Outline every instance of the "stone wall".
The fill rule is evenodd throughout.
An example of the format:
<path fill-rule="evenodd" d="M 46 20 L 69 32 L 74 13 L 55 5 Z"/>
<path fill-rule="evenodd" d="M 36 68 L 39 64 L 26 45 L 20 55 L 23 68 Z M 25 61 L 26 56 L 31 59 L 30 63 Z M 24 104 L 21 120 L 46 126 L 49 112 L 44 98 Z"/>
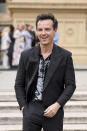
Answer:
<path fill-rule="evenodd" d="M 9 9 L 12 21 L 15 27 L 19 24 L 22 23 L 32 24 L 35 28 L 35 24 L 36 16 L 40 13 L 47 12 L 52 13 L 55 15 L 59 22 L 59 25 L 58 30 L 60 34 L 60 36 L 59 45 L 71 51 L 73 55 L 74 63 L 74 64 L 79 65 L 87 65 L 87 1 L 85 0 L 47 0 L 42 1 L 40 0 L 7 0 L 8 9 Z"/>

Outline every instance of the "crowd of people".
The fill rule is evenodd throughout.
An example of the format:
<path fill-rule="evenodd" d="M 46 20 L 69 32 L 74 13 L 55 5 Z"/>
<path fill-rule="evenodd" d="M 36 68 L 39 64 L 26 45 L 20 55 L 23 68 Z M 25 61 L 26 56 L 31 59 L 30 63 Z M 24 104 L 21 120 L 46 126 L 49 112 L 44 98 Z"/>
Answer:
<path fill-rule="evenodd" d="M 2 52 L 2 64 L 5 69 L 14 68 L 14 67 L 18 67 L 19 63 L 20 56 L 22 51 L 26 49 L 31 48 L 36 45 L 37 42 L 38 44 L 38 39 L 36 37 L 35 31 L 33 30 L 33 26 L 31 25 L 27 25 L 22 24 L 18 25 L 17 29 L 15 29 L 13 25 L 8 26 L 10 27 L 5 27 L 1 33 L 0 42 L 1 40 L 0 44 L 1 42 L 0 47 L 0 52 Z"/>
<path fill-rule="evenodd" d="M 3 68 L 8 69 L 13 69 L 18 67 L 19 63 L 20 56 L 22 51 L 26 50 L 27 49 L 31 48 L 35 46 L 39 43 L 39 41 L 38 37 L 37 37 L 32 25 L 24 24 L 26 25 L 22 24 L 19 24 L 21 25 L 18 25 L 16 29 L 15 29 L 13 25 L 8 26 L 10 27 L 5 27 L 1 33 L 0 36 L 1 34 L 0 41 L 1 41 L 0 44 L 1 42 L 0 47 L 0 52 L 2 52 L 2 57 L 0 59 L 2 59 L 2 62 Z M 55 45 L 56 43 L 57 45 L 58 39 L 59 41 L 59 36 L 58 31 L 54 38 Z M 56 26 L 58 26 L 57 23 Z"/>

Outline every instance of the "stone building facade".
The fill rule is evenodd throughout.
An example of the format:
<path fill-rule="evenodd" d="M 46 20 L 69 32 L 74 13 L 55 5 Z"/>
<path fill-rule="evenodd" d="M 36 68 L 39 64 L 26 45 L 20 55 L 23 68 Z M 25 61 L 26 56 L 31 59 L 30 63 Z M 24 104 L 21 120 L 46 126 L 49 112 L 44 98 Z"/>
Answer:
<path fill-rule="evenodd" d="M 0 24 L 1 26 L 1 22 L 8 25 L 11 23 L 16 27 L 19 23 L 32 24 L 35 28 L 35 22 L 36 16 L 40 13 L 48 13 L 46 12 L 52 13 L 55 15 L 59 23 L 58 28 L 58 30 L 60 34 L 59 45 L 71 51 L 73 56 L 75 66 L 76 65 L 87 65 L 87 0 L 21 0 L 8 0 L 6 1 L 7 7 L 7 13 L 3 16 L 1 17 L 4 18 L 0 20 Z"/>

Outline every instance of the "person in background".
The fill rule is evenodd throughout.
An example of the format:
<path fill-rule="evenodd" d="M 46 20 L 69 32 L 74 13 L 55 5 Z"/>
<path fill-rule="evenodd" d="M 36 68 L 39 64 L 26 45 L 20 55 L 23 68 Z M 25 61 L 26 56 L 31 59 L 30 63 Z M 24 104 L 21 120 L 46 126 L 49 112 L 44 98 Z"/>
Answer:
<path fill-rule="evenodd" d="M 14 36 L 15 40 L 13 52 L 12 65 L 14 67 L 18 67 L 19 63 L 20 55 L 21 57 L 21 52 L 24 51 L 24 44 L 25 46 L 24 38 L 23 29 L 24 31 L 23 24 L 19 24 L 21 25 L 18 25 L 18 27 L 14 33 Z"/>
<path fill-rule="evenodd" d="M 0 51 L 1 49 L 1 42 L 2 32 L 0 30 Z"/>
<path fill-rule="evenodd" d="M 2 32 L 1 45 L 1 49 L 3 53 L 2 58 L 2 64 L 4 69 L 9 69 L 10 68 L 9 64 L 8 55 L 7 56 L 9 47 L 11 41 L 9 35 L 9 30 L 10 32 L 9 27 L 5 27 Z"/>
<path fill-rule="evenodd" d="M 36 43 L 36 35 L 32 25 L 31 24 L 31 29 L 32 41 L 32 47 L 34 47 Z"/>
<path fill-rule="evenodd" d="M 2 32 L 0 30 L 0 66 L 2 62 L 2 55 L 1 46 L 1 42 Z"/>
<path fill-rule="evenodd" d="M 25 49 L 32 48 L 32 38 L 33 40 L 32 36 L 33 37 L 31 33 L 31 25 L 26 25 L 26 30 L 24 32 L 25 45 Z"/>
<path fill-rule="evenodd" d="M 63 122 L 64 112 L 63 108 L 67 101 L 70 99 L 74 92 L 76 87 L 75 80 L 75 76 L 72 57 L 72 53 L 54 44 L 54 43 L 53 39 L 56 32 L 55 23 L 55 19 L 54 15 L 50 14 L 39 14 L 36 19 L 36 27 L 37 35 L 39 39 L 40 43 L 39 45 L 27 50 L 26 50 L 21 54 L 19 67 L 18 68 L 15 84 L 15 90 L 17 99 L 21 110 L 22 110 L 23 114 L 23 131 L 39 131 L 43 128 L 44 131 L 63 131 Z"/>
<path fill-rule="evenodd" d="M 10 68 L 12 68 L 12 63 L 13 51 L 15 39 L 14 36 L 14 27 L 15 26 L 11 25 L 9 26 L 10 30 L 9 35 L 10 41 L 9 45 L 10 44 L 8 49 L 8 53 L 9 61 Z"/>
<path fill-rule="evenodd" d="M 53 39 L 54 40 L 54 44 L 58 45 L 59 37 L 59 32 L 57 31 L 58 27 L 58 22 L 59 21 L 55 20 L 55 27 L 56 31 L 55 35 Z"/>

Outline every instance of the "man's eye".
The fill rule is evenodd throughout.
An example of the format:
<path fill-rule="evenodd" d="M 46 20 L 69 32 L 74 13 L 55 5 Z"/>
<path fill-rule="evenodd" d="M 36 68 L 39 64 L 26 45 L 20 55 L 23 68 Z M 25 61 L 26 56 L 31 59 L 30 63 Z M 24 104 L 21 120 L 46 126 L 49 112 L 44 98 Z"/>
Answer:
<path fill-rule="evenodd" d="M 42 29 L 38 29 L 38 31 L 42 31 Z"/>
<path fill-rule="evenodd" d="M 46 27 L 46 31 L 49 31 L 51 29 L 47 28 Z"/>

